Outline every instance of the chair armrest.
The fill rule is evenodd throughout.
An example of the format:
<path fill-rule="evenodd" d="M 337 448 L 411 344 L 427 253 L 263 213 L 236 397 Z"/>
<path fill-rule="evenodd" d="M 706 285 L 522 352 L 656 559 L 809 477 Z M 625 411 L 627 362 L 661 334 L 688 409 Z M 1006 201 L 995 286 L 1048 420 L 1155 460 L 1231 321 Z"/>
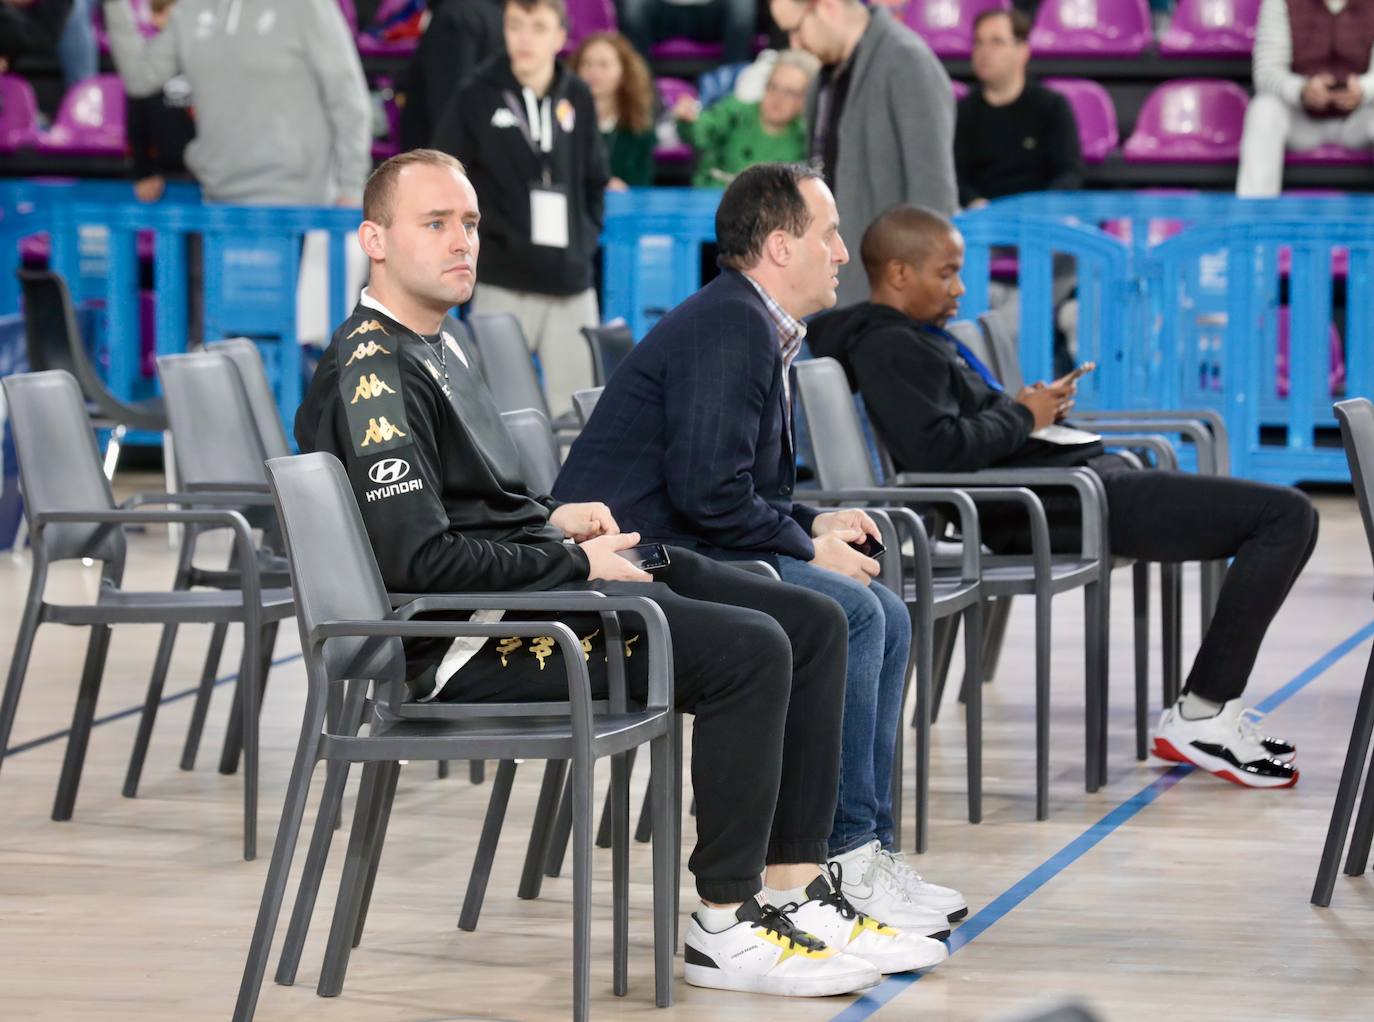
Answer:
<path fill-rule="evenodd" d="M 1201 474 L 1229 475 L 1229 440 L 1222 418 L 1214 411 L 1201 409 L 1169 411 L 1096 409 L 1082 411 L 1075 409 L 1070 418 L 1090 423 L 1092 429 L 1101 432 L 1109 432 L 1108 422 L 1116 429 L 1148 429 L 1153 432 L 1176 433 L 1192 442 L 1198 451 L 1198 467 Z"/>
<path fill-rule="evenodd" d="M 190 492 L 211 491 L 225 491 L 261 494 L 271 497 L 270 485 L 265 481 L 244 481 L 216 480 L 207 482 L 187 484 L 186 490 Z"/>
<path fill-rule="evenodd" d="M 721 562 L 740 570 L 775 581 L 781 581 L 780 576 L 776 569 L 766 561 L 758 560 L 747 560 L 743 561 L 733 561 Z"/>
<path fill-rule="evenodd" d="M 1174 471 L 1178 471 L 1178 459 L 1177 450 L 1167 437 L 1155 434 L 1127 433 L 1123 432 L 1119 434 L 1111 434 L 1110 440 L 1104 439 L 1104 446 L 1147 450 L 1154 454 L 1157 468 Z"/>
<path fill-rule="evenodd" d="M 150 492 L 137 493 L 123 501 L 119 507 L 128 509 L 153 505 L 174 506 L 210 506 L 214 507 L 273 506 L 272 494 L 265 490 L 241 490 L 231 487 L 236 484 L 225 484 L 226 488 L 216 487 L 212 489 L 192 489 L 178 493 Z"/>

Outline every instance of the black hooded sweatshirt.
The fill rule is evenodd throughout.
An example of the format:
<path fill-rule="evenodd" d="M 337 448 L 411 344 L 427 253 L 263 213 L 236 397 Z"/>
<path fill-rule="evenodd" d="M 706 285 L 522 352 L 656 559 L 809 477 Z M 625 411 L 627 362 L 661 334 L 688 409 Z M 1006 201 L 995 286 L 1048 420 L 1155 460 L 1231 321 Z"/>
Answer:
<path fill-rule="evenodd" d="M 433 146 L 463 161 L 481 205 L 482 281 L 499 287 L 548 295 L 572 295 L 593 287 L 593 260 L 599 243 L 608 175 L 592 97 L 586 85 L 559 62 L 547 97 L 535 97 L 537 107 L 548 103 L 553 140 L 551 151 L 544 154 L 531 138 L 522 89 L 512 73 L 508 57 L 501 55 L 484 62 L 453 98 L 435 132 Z M 569 247 L 536 246 L 531 240 L 531 188 L 546 185 L 567 193 Z"/>

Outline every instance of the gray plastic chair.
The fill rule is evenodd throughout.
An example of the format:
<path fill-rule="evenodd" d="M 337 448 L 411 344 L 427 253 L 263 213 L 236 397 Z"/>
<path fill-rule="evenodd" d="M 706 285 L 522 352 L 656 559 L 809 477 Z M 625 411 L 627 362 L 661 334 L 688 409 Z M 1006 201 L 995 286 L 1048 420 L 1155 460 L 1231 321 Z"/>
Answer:
<path fill-rule="evenodd" d="M 235 494 L 233 507 L 254 527 L 264 530 L 264 544 L 254 552 L 264 586 L 289 588 L 289 578 L 268 491 L 259 421 L 251 407 L 241 375 L 227 353 L 204 351 L 160 357 L 157 361 L 174 441 L 172 446 L 181 487 L 190 492 L 210 490 Z M 180 763 L 182 770 L 193 770 L 228 626 L 213 627 Z M 190 526 L 184 530 L 173 589 L 199 588 L 238 589 L 241 577 L 235 556 L 223 570 L 206 570 L 193 565 L 197 544 L 207 530 Z M 144 754 L 177 633 L 175 624 L 164 627 L 135 751 L 126 781 L 125 795 L 135 796 Z M 220 773 L 231 774 L 237 769 L 242 734 L 241 703 L 235 698 L 219 766 Z M 265 627 L 261 647 L 263 670 L 260 681 L 265 686 L 277 629 L 275 623 Z"/>
<path fill-rule="evenodd" d="M 580 424 L 584 427 L 589 420 L 604 390 L 604 386 L 574 391 L 572 397 L 574 409 Z"/>
<path fill-rule="evenodd" d="M 226 509 L 227 494 L 141 494 L 117 506 L 103 474 L 76 379 L 62 370 L 10 376 L 4 381 L 20 469 L 33 554 L 32 576 L 0 712 L 0 751 L 7 747 L 36 631 L 44 621 L 92 628 L 53 816 L 56 821 L 71 818 L 107 653 L 112 624 L 242 623 L 246 632 L 236 692 L 252 725 L 244 729 L 244 858 L 255 858 L 258 757 L 257 717 L 260 665 L 259 641 L 264 626 L 290 616 L 293 608 L 290 591 L 262 588 L 248 523 L 238 511 Z M 231 529 L 242 569 L 239 592 L 130 591 L 121 587 L 126 555 L 123 527 L 156 523 Z M 101 561 L 101 583 L 97 601 L 86 606 L 48 603 L 43 596 L 49 564 L 76 557 Z M 151 510 L 148 505 L 166 505 L 166 510 Z"/>
<path fill-rule="evenodd" d="M 532 494 L 546 496 L 551 494 L 561 465 L 559 445 L 547 418 L 542 412 L 531 407 L 502 413 L 502 421 L 519 451 L 521 476 Z"/>
<path fill-rule="evenodd" d="M 920 505 L 936 503 L 912 487 L 957 487 L 978 503 L 1015 503 L 1025 508 L 1031 525 L 1032 554 L 1028 556 L 983 556 L 980 567 L 981 598 L 1018 595 L 1035 596 L 1036 664 L 1037 820 L 1048 817 L 1048 795 L 1051 602 L 1055 595 L 1083 588 L 1087 622 L 1085 633 L 1085 787 L 1092 793 L 1104 782 L 1099 768 L 1103 721 L 1097 704 L 1106 688 L 1108 639 L 1109 587 L 1103 584 L 1108 561 L 1105 494 L 1097 477 L 1087 469 L 1041 469 L 991 470 L 975 473 L 905 473 L 880 486 L 863 446 L 862 430 L 843 368 L 831 358 L 796 363 L 797 395 L 808 421 L 816 451 L 817 482 L 831 498 L 905 501 Z M 1072 488 L 1079 498 L 1084 526 L 1078 554 L 1052 554 L 1044 506 L 1028 486 L 1059 486 Z M 977 685 L 966 684 L 965 696 L 972 699 Z"/>
<path fill-rule="evenodd" d="M 677 830 L 668 812 L 673 756 L 671 646 L 666 621 L 651 600 L 586 593 L 550 593 L 423 597 L 393 611 L 342 465 L 329 454 L 316 453 L 271 461 L 268 466 L 291 565 L 308 686 L 305 713 L 272 858 L 233 1018 L 238 1022 L 252 1019 L 265 972 L 316 764 L 366 763 L 319 988 L 324 997 L 340 993 L 351 948 L 360 937 L 401 761 L 456 759 L 544 759 L 569 761 L 574 783 L 574 1019 L 583 1022 L 589 1015 L 593 766 L 598 758 L 612 756 L 612 782 L 622 794 L 616 815 L 620 839 L 614 859 L 614 990 L 621 995 L 626 989 L 628 929 L 628 788 L 623 781 L 623 754 L 649 742 L 659 815 L 654 846 L 654 916 L 656 1003 L 671 1004 Z M 416 704 L 404 702 L 402 638 L 552 635 L 561 651 L 569 690 L 566 704 Z M 478 608 L 546 612 L 552 617 L 569 613 L 597 613 L 617 628 L 616 614 L 638 617 L 648 644 L 649 700 L 642 711 L 625 710 L 623 676 L 618 681 L 620 705 L 597 713 L 579 640 L 560 620 L 483 623 L 413 619 L 438 612 L 465 613 Z M 313 835 L 279 980 L 291 981 L 306 933 L 296 917 L 310 917 L 332 831 L 333 806 L 342 798 L 346 770 L 330 769 Z M 350 682 L 341 727 L 326 726 L 328 691 Z M 484 830 L 473 875 L 484 883 L 496 850 Z M 375 685 L 375 700 L 364 701 L 366 681 Z M 370 727 L 365 737 L 356 732 L 364 719 Z M 618 697 L 613 669 L 612 701 Z"/>
<path fill-rule="evenodd" d="M 1311 899 L 1313 904 L 1325 907 L 1331 904 L 1340 857 L 1344 849 L 1374 728 L 1374 652 L 1371 652 L 1354 718 L 1351 735 Z M 1336 403 L 1335 409 L 1370 552 L 1374 556 L 1374 404 L 1363 397 Z M 1374 836 L 1374 761 L 1370 762 L 1344 872 L 1349 876 L 1361 876 L 1368 867 Z"/>
<path fill-rule="evenodd" d="M 591 349 L 594 381 L 598 388 L 606 384 L 620 364 L 633 348 L 635 341 L 628 325 L 622 318 L 599 326 L 580 328 Z"/>
<path fill-rule="evenodd" d="M 289 456 L 292 452 L 258 345 L 249 338 L 233 338 L 206 343 L 205 350 L 227 356 L 236 368 L 257 428 L 258 439 L 267 458 Z"/>
<path fill-rule="evenodd" d="M 467 322 L 480 358 L 482 372 L 499 410 L 505 412 L 533 407 L 549 417 L 548 404 L 539 382 L 535 367 L 519 322 L 514 315 L 506 313 L 472 315 Z"/>

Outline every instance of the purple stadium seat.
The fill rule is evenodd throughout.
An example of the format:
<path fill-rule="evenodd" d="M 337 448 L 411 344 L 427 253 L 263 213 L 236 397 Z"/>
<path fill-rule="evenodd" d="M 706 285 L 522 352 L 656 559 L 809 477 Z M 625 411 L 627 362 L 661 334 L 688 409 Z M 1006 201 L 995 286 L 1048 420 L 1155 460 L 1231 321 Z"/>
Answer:
<path fill-rule="evenodd" d="M 1083 160 L 1088 163 L 1100 163 L 1120 143 L 1115 109 L 1109 94 L 1098 82 L 1085 79 L 1052 78 L 1043 80 L 1044 85 L 1064 96 L 1072 109 L 1077 123 Z"/>
<path fill-rule="evenodd" d="M 565 55 L 573 52 L 583 39 L 589 35 L 599 32 L 611 32 L 618 31 L 618 21 L 613 0 L 567 0 L 569 26 L 567 42 L 563 51 Z"/>
<path fill-rule="evenodd" d="M 38 112 L 34 91 L 27 80 L 19 76 L 5 74 L 0 76 L 0 152 L 9 153 L 32 146 L 38 139 L 37 116 Z"/>
<path fill-rule="evenodd" d="M 125 98 L 119 76 L 111 74 L 93 76 L 75 84 L 64 97 L 52 130 L 40 135 L 37 142 L 38 151 L 46 153 L 83 156 L 123 156 L 126 151 L 126 121 Z"/>
<path fill-rule="evenodd" d="M 1187 57 L 1249 57 L 1253 51 L 1260 0 L 1179 0 L 1168 27 L 1160 37 L 1158 47 L 1161 55 Z"/>
<path fill-rule="evenodd" d="M 1374 149 L 1365 148 L 1355 149 L 1345 147 L 1338 144 L 1326 144 L 1313 149 L 1302 151 L 1287 151 L 1284 162 L 1288 165 L 1318 165 L 1361 166 L 1374 163 Z"/>
<path fill-rule="evenodd" d="M 957 79 L 951 79 L 951 85 L 954 97 L 957 102 L 966 98 L 970 91 L 970 86 L 966 83 Z"/>
<path fill-rule="evenodd" d="M 686 96 L 697 97 L 697 90 L 690 82 L 675 78 L 657 78 L 656 82 L 657 90 L 664 110 L 671 111 L 681 97 Z M 667 144 L 662 143 L 663 133 L 660 129 L 660 144 L 654 149 L 654 156 L 657 161 L 669 163 L 687 163 L 693 159 L 693 151 L 691 147 L 675 138 L 675 129 L 673 133 L 674 141 Z M 665 122 L 672 127 L 671 117 Z"/>
<path fill-rule="evenodd" d="M 1237 161 L 1248 96 L 1243 88 L 1230 80 L 1185 79 L 1165 83 L 1153 90 L 1147 98 L 1138 118 L 1134 132 L 1122 148 L 1128 162 L 1184 163 L 1228 163 Z"/>
<path fill-rule="evenodd" d="M 1010 0 L 913 0 L 906 8 L 904 19 L 906 25 L 921 36 L 937 56 L 961 58 L 968 57 L 972 50 L 973 22 L 982 11 L 992 9 L 1011 9 Z"/>
<path fill-rule="evenodd" d="M 1045 0 L 1039 8 L 1029 42 L 1036 56 L 1079 57 L 1134 56 L 1145 51 L 1152 38 L 1150 14 L 1147 0 Z"/>

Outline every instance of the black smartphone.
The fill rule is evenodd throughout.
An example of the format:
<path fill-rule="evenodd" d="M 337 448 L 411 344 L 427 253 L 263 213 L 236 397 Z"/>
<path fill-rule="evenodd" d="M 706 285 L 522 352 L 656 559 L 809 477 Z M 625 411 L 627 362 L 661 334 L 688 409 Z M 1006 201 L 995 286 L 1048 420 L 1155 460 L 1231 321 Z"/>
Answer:
<path fill-rule="evenodd" d="M 651 572 L 665 568 L 670 565 L 671 560 L 666 547 L 662 544 L 651 543 L 640 545 L 617 551 L 618 555 L 643 571 Z"/>
<path fill-rule="evenodd" d="M 863 541 L 855 544 L 851 544 L 856 550 L 865 556 L 872 558 L 879 558 L 885 551 L 885 546 L 875 538 L 866 535 Z"/>

